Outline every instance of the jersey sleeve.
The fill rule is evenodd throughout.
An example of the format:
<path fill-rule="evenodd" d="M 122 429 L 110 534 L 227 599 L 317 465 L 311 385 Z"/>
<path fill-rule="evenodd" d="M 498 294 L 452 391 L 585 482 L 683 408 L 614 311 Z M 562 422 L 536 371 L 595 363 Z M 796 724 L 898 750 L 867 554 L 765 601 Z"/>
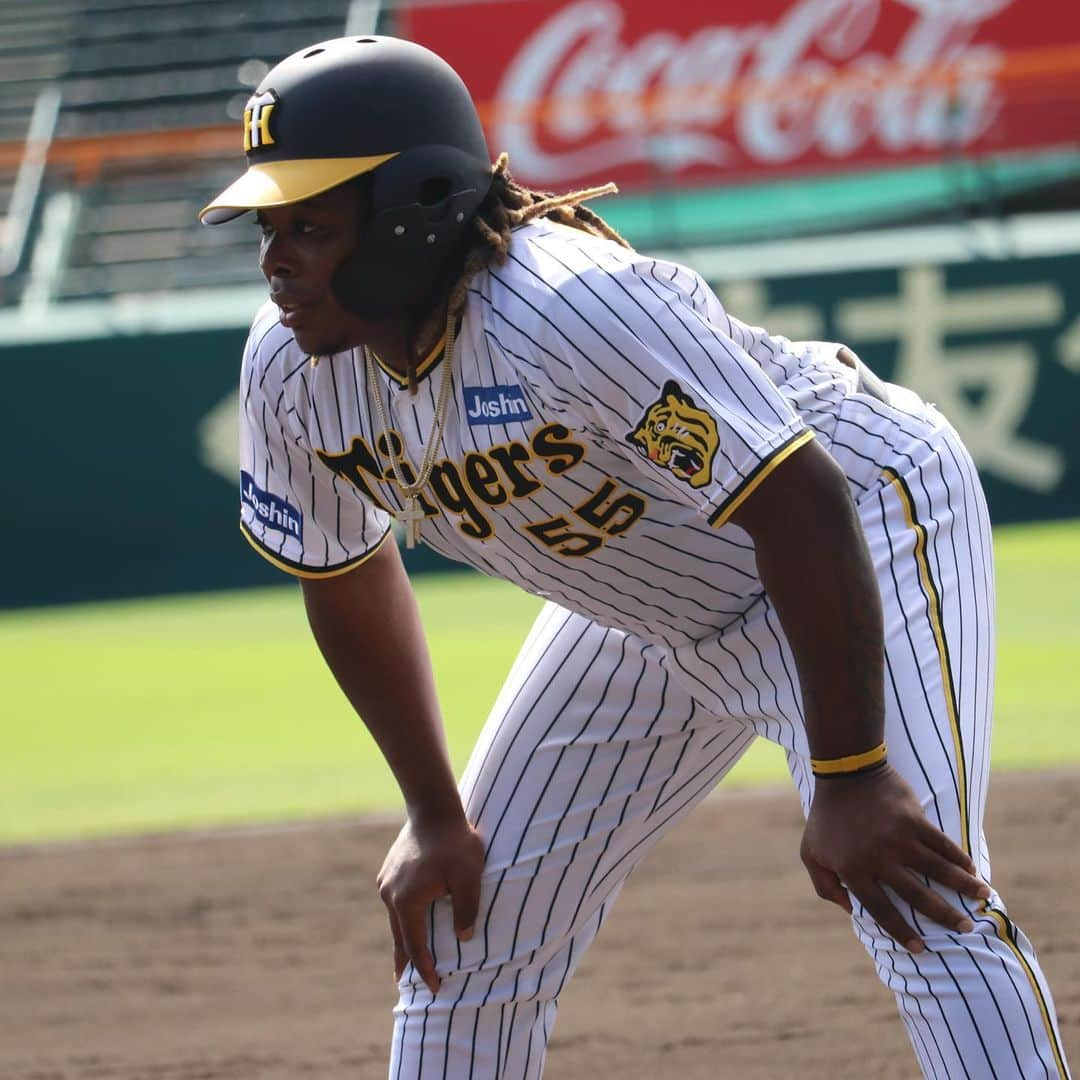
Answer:
<path fill-rule="evenodd" d="M 389 515 L 343 483 L 312 453 L 300 421 L 288 405 L 295 390 L 288 384 L 299 377 L 309 361 L 291 344 L 291 335 L 283 346 L 279 333 L 259 331 L 258 321 L 245 349 L 240 388 L 240 525 L 243 535 L 264 558 L 287 573 L 303 578 L 322 578 L 344 573 L 363 562 L 380 546 L 390 532 Z"/>
<path fill-rule="evenodd" d="M 544 254 L 553 250 L 547 238 L 539 240 L 538 268 L 547 279 L 557 281 L 538 310 L 538 331 L 545 347 L 543 361 L 554 384 L 572 387 L 587 424 L 595 424 L 645 473 L 682 501 L 692 503 L 714 527 L 721 527 L 775 467 L 814 437 L 801 417 L 757 363 L 727 332 L 727 322 L 716 318 L 720 303 L 700 278 L 684 268 L 648 259 L 606 258 L 602 252 L 564 245 L 545 269 Z"/>

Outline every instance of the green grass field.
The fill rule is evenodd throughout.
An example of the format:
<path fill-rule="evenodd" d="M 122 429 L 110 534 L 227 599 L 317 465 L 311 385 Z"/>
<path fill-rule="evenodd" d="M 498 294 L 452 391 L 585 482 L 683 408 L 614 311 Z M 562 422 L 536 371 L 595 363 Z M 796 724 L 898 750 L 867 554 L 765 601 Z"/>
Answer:
<path fill-rule="evenodd" d="M 399 805 L 393 781 L 361 723 L 351 714 L 310 640 L 296 587 L 11 613 L 0 616 L 0 650 L 4 670 L 0 757 L 0 843 L 392 809 Z M 994 757 L 996 768 L 1058 767 L 1080 762 L 1080 614 L 1080 522 L 1001 529 L 997 532 L 999 667 Z M 417 591 L 430 637 L 455 765 L 460 767 L 540 602 L 511 588 L 466 574 L 420 580 Z M 775 748 L 762 744 L 743 760 L 729 783 L 779 782 L 787 774 Z"/>

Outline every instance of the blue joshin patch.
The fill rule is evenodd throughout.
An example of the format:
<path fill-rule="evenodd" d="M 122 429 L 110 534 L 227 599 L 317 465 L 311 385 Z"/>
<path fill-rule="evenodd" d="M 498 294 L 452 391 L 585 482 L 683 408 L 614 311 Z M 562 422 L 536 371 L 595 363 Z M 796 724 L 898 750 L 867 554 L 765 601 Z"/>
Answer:
<path fill-rule="evenodd" d="M 497 385 L 489 387 L 471 387 L 467 386 L 463 388 L 467 419 L 470 426 L 486 425 L 529 420 L 533 418 L 521 387 L 516 385 Z"/>
<path fill-rule="evenodd" d="M 301 511 L 284 499 L 257 486 L 249 473 L 241 470 L 241 498 L 253 511 L 256 517 L 266 528 L 278 531 L 302 541 L 303 517 Z"/>

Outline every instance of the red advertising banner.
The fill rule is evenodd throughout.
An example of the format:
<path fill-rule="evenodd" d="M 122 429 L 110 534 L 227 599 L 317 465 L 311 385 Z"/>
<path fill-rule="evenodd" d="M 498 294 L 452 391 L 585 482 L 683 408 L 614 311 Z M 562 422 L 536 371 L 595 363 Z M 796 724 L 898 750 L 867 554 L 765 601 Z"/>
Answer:
<path fill-rule="evenodd" d="M 480 109 L 493 154 L 508 150 L 514 175 L 535 188 L 560 189 L 614 179 L 625 190 L 638 185 L 716 183 L 825 170 L 901 164 L 1080 143 L 1080 4 L 1058 0 L 653 0 L 488 0 L 408 8 L 400 15 L 399 32 L 437 51 L 461 73 Z"/>

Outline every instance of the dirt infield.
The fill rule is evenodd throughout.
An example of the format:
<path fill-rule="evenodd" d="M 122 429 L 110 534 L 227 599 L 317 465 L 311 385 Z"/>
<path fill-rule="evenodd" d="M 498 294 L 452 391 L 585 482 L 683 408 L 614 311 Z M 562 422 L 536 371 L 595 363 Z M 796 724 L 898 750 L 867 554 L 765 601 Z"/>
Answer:
<path fill-rule="evenodd" d="M 394 826 L 337 823 L 308 827 L 0 851 L 0 1079 L 5 1080 L 281 1080 L 383 1077 L 393 991 L 387 928 L 371 883 Z M 911 1077 L 918 1074 L 890 996 L 879 984 L 840 912 L 815 899 L 796 856 L 801 818 L 789 793 L 719 794 L 662 843 L 629 884 L 604 933 L 564 997 L 548 1060 L 547 1078 L 764 1078 Z M 1080 774 L 998 778 L 991 793 L 989 823 L 997 885 L 1038 948 L 1052 982 L 1071 1059 L 1080 1061 L 1080 931 L 1075 918 L 1079 890 Z"/>

